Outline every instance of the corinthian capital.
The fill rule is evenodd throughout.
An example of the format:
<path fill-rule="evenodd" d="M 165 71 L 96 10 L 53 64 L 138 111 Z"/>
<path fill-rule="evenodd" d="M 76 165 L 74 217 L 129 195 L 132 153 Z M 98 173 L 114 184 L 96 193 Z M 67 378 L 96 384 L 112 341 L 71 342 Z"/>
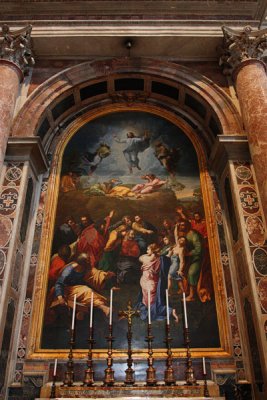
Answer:
<path fill-rule="evenodd" d="M 233 72 L 235 68 L 239 65 L 244 61 L 252 59 L 263 60 L 265 50 L 267 50 L 267 29 L 255 31 L 252 31 L 252 28 L 248 26 L 241 31 L 233 30 L 227 27 L 223 26 L 222 29 L 224 35 L 223 46 L 219 49 L 221 54 L 219 63 L 223 68 L 223 72 L 226 74 Z"/>
<path fill-rule="evenodd" d="M 34 61 L 32 49 L 31 34 L 32 27 L 33 26 L 29 25 L 22 29 L 15 31 L 11 31 L 7 24 L 2 25 L 2 34 L 0 38 L 0 58 L 11 62 L 18 66 L 23 73 L 27 74 L 29 67 L 33 65 Z"/>

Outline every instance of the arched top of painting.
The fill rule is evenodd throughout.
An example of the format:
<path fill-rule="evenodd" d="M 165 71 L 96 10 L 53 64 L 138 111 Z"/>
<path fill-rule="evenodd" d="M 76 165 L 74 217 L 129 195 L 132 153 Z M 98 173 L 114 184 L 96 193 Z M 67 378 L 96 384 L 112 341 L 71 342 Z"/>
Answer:
<path fill-rule="evenodd" d="M 112 181 L 112 184 L 116 184 L 123 179 L 123 183 L 130 185 L 138 181 L 149 181 L 149 177 L 157 176 L 162 182 L 162 186 L 166 184 L 165 179 L 171 185 L 177 185 L 180 190 L 190 182 L 195 181 L 195 186 L 199 186 L 199 170 L 197 154 L 190 139 L 179 126 L 161 116 L 147 112 L 139 111 L 119 111 L 100 116 L 85 123 L 73 134 L 66 144 L 62 158 L 62 164 L 61 175 L 71 174 L 75 177 L 79 177 L 79 183 L 84 182 L 83 185 L 90 185 L 94 182 L 105 181 Z"/>

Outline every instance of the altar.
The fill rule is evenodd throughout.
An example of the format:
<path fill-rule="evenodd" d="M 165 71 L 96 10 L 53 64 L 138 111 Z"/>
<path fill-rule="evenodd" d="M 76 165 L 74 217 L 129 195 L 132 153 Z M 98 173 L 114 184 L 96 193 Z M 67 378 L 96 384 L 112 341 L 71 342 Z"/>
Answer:
<path fill-rule="evenodd" d="M 82 385 L 82 382 L 77 382 L 76 386 L 66 387 L 62 386 L 62 383 L 58 382 L 55 388 L 55 397 L 51 397 L 52 386 L 50 382 L 41 389 L 41 398 L 80 398 L 89 399 L 119 399 L 149 399 L 158 400 L 163 398 L 182 399 L 224 399 L 224 397 L 220 397 L 218 385 L 211 381 L 207 381 L 208 392 L 205 392 L 205 386 L 203 381 L 199 381 L 199 384 L 195 385 L 187 385 L 182 381 L 178 381 L 175 385 L 169 386 L 164 385 L 164 382 L 159 382 L 157 386 L 148 387 L 145 382 L 138 382 L 137 384 L 129 386 L 125 386 L 123 382 L 119 382 L 115 385 L 111 387 L 103 386 L 103 382 L 97 382 L 92 386 L 87 387 Z"/>

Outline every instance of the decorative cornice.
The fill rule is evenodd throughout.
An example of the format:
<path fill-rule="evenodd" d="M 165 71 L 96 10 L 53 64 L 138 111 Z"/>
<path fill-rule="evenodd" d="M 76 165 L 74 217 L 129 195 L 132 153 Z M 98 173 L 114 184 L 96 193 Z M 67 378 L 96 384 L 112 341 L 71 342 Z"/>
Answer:
<path fill-rule="evenodd" d="M 31 168 L 35 174 L 37 176 L 46 172 L 49 166 L 49 164 L 42 145 L 40 137 L 10 137 L 8 141 L 5 159 L 7 161 L 11 161 L 22 162 L 29 161 Z"/>
<path fill-rule="evenodd" d="M 0 59 L 12 63 L 21 70 L 22 74 L 27 74 L 28 70 L 30 66 L 34 65 L 34 61 L 32 49 L 31 34 L 32 26 L 28 25 L 20 30 L 11 31 L 8 25 L 4 24 L 2 27 L 2 39 L 0 43 Z"/>
<path fill-rule="evenodd" d="M 228 161 L 248 161 L 251 159 L 249 149 L 247 138 L 246 136 L 236 135 L 227 136 L 225 135 L 218 135 L 209 159 L 209 165 L 212 171 L 220 177 L 223 173 Z"/>
<path fill-rule="evenodd" d="M 267 29 L 255 31 L 252 31 L 252 28 L 250 26 L 246 26 L 242 31 L 238 31 L 231 29 L 228 27 L 223 26 L 222 28 L 224 36 L 223 46 L 219 49 L 221 53 L 219 64 L 223 67 L 224 74 L 229 74 L 233 73 L 236 68 L 239 67 L 242 62 L 250 60 L 256 60 L 263 61 L 264 55 L 264 51 L 267 50 Z"/>

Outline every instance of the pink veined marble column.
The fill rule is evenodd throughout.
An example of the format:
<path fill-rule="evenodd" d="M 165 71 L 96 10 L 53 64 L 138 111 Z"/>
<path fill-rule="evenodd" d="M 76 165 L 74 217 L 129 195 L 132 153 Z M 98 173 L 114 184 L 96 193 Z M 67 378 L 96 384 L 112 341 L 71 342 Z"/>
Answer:
<path fill-rule="evenodd" d="M 2 167 L 5 155 L 6 147 L 11 126 L 12 122 L 15 105 L 17 97 L 18 97 L 20 81 L 23 75 L 21 70 L 15 65 L 10 62 L 4 60 L 0 60 L 0 170 Z"/>
<path fill-rule="evenodd" d="M 2 35 L 0 35 L 0 171 L 2 168 L 9 134 L 12 123 L 14 110 L 19 91 L 19 86 L 24 77 L 24 73 L 30 65 L 34 65 L 31 42 L 31 25 L 16 31 L 12 31 L 5 23 L 2 27 Z"/>
<path fill-rule="evenodd" d="M 267 222 L 267 83 L 266 68 L 262 61 L 254 60 L 250 60 L 241 63 L 235 74 L 236 76 L 236 89 L 241 108 L 245 129 L 247 133 L 250 150 L 255 172 L 266 220 Z"/>
<path fill-rule="evenodd" d="M 261 59 L 264 52 L 267 48 L 267 29 L 264 30 L 254 31 L 248 26 L 241 31 L 236 31 L 227 27 L 223 27 L 224 41 L 222 49 L 222 55 L 220 59 L 220 64 L 224 66 L 224 72 L 228 73 L 232 72 L 239 101 L 245 129 L 247 134 L 251 156 L 253 163 L 264 213 L 267 222 L 267 85 L 266 66 Z"/>

